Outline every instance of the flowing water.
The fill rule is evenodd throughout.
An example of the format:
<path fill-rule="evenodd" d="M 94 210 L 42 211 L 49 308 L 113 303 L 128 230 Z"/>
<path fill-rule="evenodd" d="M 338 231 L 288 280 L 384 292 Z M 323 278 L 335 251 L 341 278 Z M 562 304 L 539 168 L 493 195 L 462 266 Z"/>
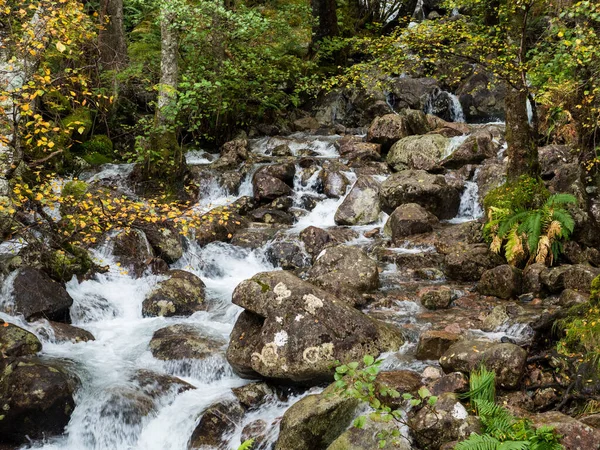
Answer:
<path fill-rule="evenodd" d="M 0 313 L 0 318 L 31 330 L 42 340 L 44 357 L 66 359 L 82 383 L 76 394 L 76 407 L 64 436 L 26 447 L 53 450 L 184 450 L 203 410 L 218 401 L 232 398 L 231 389 L 249 383 L 233 373 L 224 356 L 230 333 L 241 309 L 231 303 L 232 292 L 239 283 L 259 272 L 278 269 L 267 258 L 266 247 L 250 250 L 219 242 L 202 247 L 188 240 L 185 255 L 171 268 L 187 270 L 199 276 L 206 285 L 209 309 L 185 318 L 143 318 L 141 305 L 145 297 L 163 277 L 148 274 L 136 280 L 117 265 L 109 244 L 96 249 L 93 256 L 99 263 L 110 266 L 109 272 L 79 283 L 75 278 L 66 285 L 74 301 L 71 311 L 73 324 L 89 331 L 96 337 L 94 341 L 79 343 L 57 343 L 49 326 L 46 322 L 27 323 L 19 318 Z M 149 341 L 156 330 L 175 323 L 193 324 L 201 328 L 206 335 L 223 343 L 221 350 L 207 360 L 164 362 L 153 358 L 149 349 Z M 294 199 L 298 206 L 303 195 L 310 194 L 320 200 L 315 208 L 297 221 L 287 233 L 294 234 L 309 226 L 325 228 L 335 226 L 334 214 L 344 198 L 330 199 L 318 193 L 318 171 L 303 181 L 301 168 L 297 167 Z M 268 156 L 277 145 L 287 144 L 295 155 L 308 148 L 321 159 L 339 157 L 334 145 L 339 136 L 293 135 L 287 138 L 263 138 L 251 142 L 251 151 Z M 254 420 L 261 419 L 270 425 L 267 441 L 260 448 L 267 448 L 276 440 L 278 432 L 277 419 L 300 397 L 292 396 L 285 401 L 275 400 L 246 415 L 229 438 L 229 448 L 236 449 L 240 443 L 242 427 Z M 142 369 L 177 376 L 197 388 L 180 393 L 175 389 L 168 389 L 149 403 L 135 375 Z M 467 182 L 456 222 L 474 220 L 482 215 L 475 179 Z M 215 206 L 229 203 L 236 199 L 214 183 L 202 187 L 203 198 L 196 207 L 203 211 Z M 123 187 L 132 167 L 128 165 L 107 165 L 101 172 L 88 175 L 87 180 L 115 183 Z M 354 227 L 358 237 L 349 244 L 360 245 L 370 241 L 362 236 L 364 231 L 383 226 L 388 216 L 382 212 L 379 222 L 365 227 Z M 422 368 L 423 362 L 403 360 L 401 352 L 386 359 L 386 366 Z M 406 302 L 394 313 L 413 321 L 420 307 L 415 302 Z M 391 250 L 400 254 L 436 251 L 431 247 L 407 244 Z M 12 279 L 5 279 L 0 294 L 0 306 L 10 305 Z M 214 157 L 199 151 L 188 155 L 190 164 L 204 165 Z M 21 242 L 5 242 L 0 247 L 0 256 L 18 251 Z M 250 173 L 241 186 L 239 195 L 250 195 L 252 190 Z M 353 171 L 345 173 L 351 184 L 357 179 Z M 395 269 L 393 264 L 382 272 L 392 275 Z M 145 413 L 139 404 L 148 406 Z"/>

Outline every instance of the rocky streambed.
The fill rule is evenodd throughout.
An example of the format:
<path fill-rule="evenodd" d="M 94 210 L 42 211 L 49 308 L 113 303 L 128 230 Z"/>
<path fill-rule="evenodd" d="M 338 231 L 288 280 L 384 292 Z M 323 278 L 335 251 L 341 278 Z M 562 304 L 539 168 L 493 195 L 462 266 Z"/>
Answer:
<path fill-rule="evenodd" d="M 564 436 L 566 448 L 598 448 L 600 431 L 559 412 L 545 412 L 560 400 L 550 387 L 553 375 L 529 370 L 528 349 L 548 316 L 587 297 L 592 279 L 599 274 L 600 251 L 586 244 L 586 222 L 583 214 L 577 225 L 581 238 L 566 250 L 566 264 L 552 269 L 535 264 L 522 272 L 508 266 L 483 243 L 481 197 L 505 180 L 503 124 L 476 125 L 450 122 L 412 110 L 377 117 L 367 130 L 315 130 L 288 135 L 235 140 L 224 145 L 218 155 L 199 151 L 188 154 L 188 163 L 200 191 L 196 210 L 209 214 L 213 208 L 228 206 L 229 221 L 207 221 L 188 239 L 174 231 L 145 228 L 113 233 L 92 251 L 96 262 L 109 270 L 86 279 L 58 283 L 21 255 L 25 246 L 16 241 L 1 244 L 2 268 L 8 268 L 0 295 L 0 348 L 2 356 L 0 442 L 10 448 L 93 450 L 236 449 L 245 439 L 256 438 L 254 449 L 378 449 L 377 423 L 360 430 L 350 426 L 363 407 L 328 388 L 336 361 L 359 361 L 367 354 L 385 358 L 378 381 L 403 392 L 415 392 L 423 385 L 439 398 L 434 419 L 425 410 L 409 412 L 410 427 L 399 447 L 429 449 L 451 448 L 452 443 L 479 429 L 478 419 L 468 413 L 456 396 L 468 389 L 468 373 L 483 363 L 497 372 L 497 383 L 504 400 L 537 422 L 554 424 Z M 586 195 L 577 182 L 577 162 L 559 148 L 539 150 L 549 189 Z M 115 186 L 126 195 L 136 195 L 129 165 L 106 165 L 100 172 L 83 174 L 90 185 Z M 520 390 L 526 384 L 540 388 Z"/>

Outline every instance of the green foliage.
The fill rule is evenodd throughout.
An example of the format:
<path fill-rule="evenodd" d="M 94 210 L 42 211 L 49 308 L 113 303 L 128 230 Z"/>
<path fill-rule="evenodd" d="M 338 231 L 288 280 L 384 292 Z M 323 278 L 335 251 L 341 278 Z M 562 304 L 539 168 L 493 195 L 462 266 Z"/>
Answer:
<path fill-rule="evenodd" d="M 483 427 L 483 435 L 474 433 L 466 440 L 456 445 L 455 450 L 559 450 L 563 448 L 552 428 L 544 426 L 535 429 L 528 420 L 515 418 L 509 411 L 495 403 L 495 373 L 488 371 L 484 367 L 471 373 L 470 381 L 471 391 L 466 395 L 470 398 L 471 403 L 481 420 Z"/>
<path fill-rule="evenodd" d="M 254 443 L 254 439 L 249 439 L 244 442 L 238 447 L 238 450 L 251 450 L 252 447 Z"/>
<path fill-rule="evenodd" d="M 61 120 L 64 129 L 72 130 L 71 133 L 72 138 L 78 140 L 82 139 L 90 133 L 93 124 L 90 109 L 83 107 L 73 110 L 73 113 Z"/>
<path fill-rule="evenodd" d="M 91 139 L 83 143 L 78 146 L 78 150 L 84 154 L 88 154 L 97 153 L 106 156 L 113 156 L 113 144 L 109 137 L 105 135 L 94 135 Z"/>
<path fill-rule="evenodd" d="M 77 180 L 66 182 L 62 189 L 61 196 L 65 198 L 71 197 L 75 200 L 79 200 L 83 199 L 86 193 L 88 188 L 88 184 L 86 182 Z"/>
<path fill-rule="evenodd" d="M 500 187 L 490 193 L 486 198 L 487 221 L 483 230 L 485 239 L 490 243 L 490 249 L 496 253 L 501 253 L 504 248 L 504 255 L 509 263 L 516 266 L 525 261 L 527 265 L 536 262 L 552 265 L 562 251 L 562 244 L 569 239 L 574 229 L 575 224 L 571 215 L 563 206 L 576 203 L 576 198 L 569 194 L 557 194 L 547 197 L 544 203 L 540 206 L 536 206 L 548 191 L 531 183 L 528 178 L 521 178 L 516 184 Z"/>

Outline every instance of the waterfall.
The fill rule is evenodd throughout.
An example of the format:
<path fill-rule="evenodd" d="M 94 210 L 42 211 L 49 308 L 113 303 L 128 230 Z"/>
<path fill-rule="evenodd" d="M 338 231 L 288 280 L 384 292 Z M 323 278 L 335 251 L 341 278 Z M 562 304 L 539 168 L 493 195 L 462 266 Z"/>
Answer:
<path fill-rule="evenodd" d="M 424 113 L 435 115 L 447 121 L 464 123 L 466 120 L 462 106 L 457 96 L 449 92 L 436 88 L 435 88 L 429 96 L 424 108 Z"/>
<path fill-rule="evenodd" d="M 454 219 L 450 220 L 450 223 L 461 223 L 478 219 L 484 216 L 484 212 L 480 204 L 479 192 L 479 188 L 476 181 L 479 173 L 479 169 L 477 169 L 471 181 L 465 181 L 465 188 L 461 197 L 458 214 Z"/>

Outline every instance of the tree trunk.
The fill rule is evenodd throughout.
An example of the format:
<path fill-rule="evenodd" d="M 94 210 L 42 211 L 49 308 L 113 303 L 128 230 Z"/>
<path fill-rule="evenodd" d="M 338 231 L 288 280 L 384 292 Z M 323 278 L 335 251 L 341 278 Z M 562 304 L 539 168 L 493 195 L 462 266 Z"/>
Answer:
<path fill-rule="evenodd" d="M 123 0 L 102 0 L 100 11 L 100 22 L 103 28 L 99 31 L 98 40 L 100 55 L 100 62 L 104 69 L 111 70 L 118 70 L 124 67 L 127 63 L 127 50 L 124 27 Z"/>
<path fill-rule="evenodd" d="M 325 38 L 338 36 L 339 30 L 337 21 L 336 0 L 311 0 L 312 11 L 313 15 L 317 20 L 317 24 L 313 28 L 312 41 L 310 47 L 310 53 L 314 54 L 318 47 L 318 43 Z"/>
<path fill-rule="evenodd" d="M 539 176 L 540 171 L 535 132 L 536 127 L 530 125 L 527 110 L 527 103 L 529 94 L 527 86 L 527 78 L 523 63 L 527 52 L 525 36 L 529 10 L 521 8 L 519 0 L 508 0 L 507 46 L 516 52 L 515 61 L 515 67 L 521 67 L 518 79 L 514 80 L 513 84 L 510 88 L 505 101 L 506 105 L 506 138 L 508 146 L 508 158 L 507 177 L 509 181 L 514 180 L 523 175 Z"/>

